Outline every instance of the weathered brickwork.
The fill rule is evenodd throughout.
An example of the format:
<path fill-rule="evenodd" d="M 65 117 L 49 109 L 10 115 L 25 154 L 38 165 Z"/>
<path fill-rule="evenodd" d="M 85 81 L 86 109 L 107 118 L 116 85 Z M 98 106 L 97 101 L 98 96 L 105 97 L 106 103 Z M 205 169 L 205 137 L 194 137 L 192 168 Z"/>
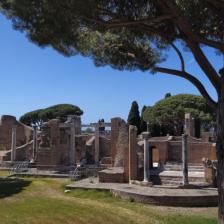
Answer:
<path fill-rule="evenodd" d="M 17 121 L 15 117 L 6 115 L 0 117 L 0 151 L 6 151 L 11 149 L 12 131 L 12 127 L 15 126 L 16 126 L 17 138 L 16 137 L 17 143 L 16 141 L 16 146 L 21 146 L 27 143 L 31 140 L 32 140 L 32 129 L 28 127 Z"/>

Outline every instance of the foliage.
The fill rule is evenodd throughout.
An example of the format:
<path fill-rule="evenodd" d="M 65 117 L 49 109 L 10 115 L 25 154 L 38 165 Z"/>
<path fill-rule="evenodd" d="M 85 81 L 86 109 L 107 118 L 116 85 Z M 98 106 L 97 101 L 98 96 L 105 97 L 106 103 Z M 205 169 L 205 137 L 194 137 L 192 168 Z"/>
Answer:
<path fill-rule="evenodd" d="M 22 0 L 0 0 L 0 11 L 12 20 L 15 29 L 26 32 L 28 39 L 42 47 L 51 46 L 58 51 L 66 56 L 72 56 L 78 54 L 92 58 L 94 62 L 97 66 L 111 65 L 114 69 L 135 71 L 136 70 L 158 72 L 178 76 L 186 79 L 196 86 L 211 107 L 215 108 L 216 104 L 198 78 L 193 74 L 189 74 L 186 70 L 185 61 L 180 49 L 176 46 L 176 42 L 181 42 L 185 49 L 190 50 L 199 66 L 206 75 L 219 95 L 220 81 L 220 76 L 202 51 L 201 46 L 208 46 L 213 48 L 220 52 L 224 51 L 223 39 L 224 35 L 223 28 L 224 20 L 222 13 L 224 6 L 223 2 L 208 0 L 171 0 L 167 1 L 141 0 L 120 1 L 108 0 L 78 0 L 74 1 L 66 0 L 62 1 L 42 0 L 34 0 L 30 1 Z M 181 67 L 180 69 L 159 67 L 158 65 L 166 59 L 166 51 L 171 49 L 174 50 L 179 58 Z"/>
<path fill-rule="evenodd" d="M 147 131 L 147 123 L 145 122 L 143 117 L 144 113 L 144 111 L 148 108 L 144 105 L 141 112 L 140 123 L 140 131 L 143 132 Z"/>
<path fill-rule="evenodd" d="M 138 131 L 139 134 L 141 132 L 140 127 L 140 123 L 141 121 L 139 113 L 139 107 L 137 102 L 135 101 L 133 101 L 131 107 L 128 117 L 128 120 L 127 121 L 129 125 L 133 125 L 137 127 Z"/>
<path fill-rule="evenodd" d="M 215 108 L 216 103 L 209 95 L 205 88 L 195 75 L 187 73 L 184 58 L 180 50 L 175 45 L 177 41 L 182 43 L 185 48 L 191 51 L 201 69 L 204 72 L 219 94 L 220 82 L 218 73 L 209 61 L 200 46 L 208 46 L 213 48 L 220 52 L 224 51 L 223 39 L 224 35 L 223 27 L 224 21 L 222 13 L 224 7 L 224 3 L 216 0 L 171 0 L 167 1 L 141 0 L 117 1 L 113 0 L 77 0 L 73 1 L 69 0 L 60 1 L 44 0 L 0 0 L 0 11 L 12 20 L 14 29 L 26 32 L 28 39 L 42 47 L 51 46 L 58 51 L 66 56 L 72 56 L 78 54 L 92 58 L 94 62 L 97 66 L 109 65 L 117 69 L 122 70 L 126 69 L 132 71 L 136 70 L 158 72 L 178 76 L 186 79 L 196 86 L 211 107 Z M 166 51 L 171 49 L 174 50 L 179 58 L 181 63 L 181 69 L 159 67 L 158 64 L 164 61 L 167 55 Z"/>
<path fill-rule="evenodd" d="M 83 133 L 90 134 L 94 133 L 94 130 L 91 128 L 86 128 L 86 129 L 81 132 Z"/>
<path fill-rule="evenodd" d="M 165 96 L 165 98 L 171 97 L 172 96 L 171 93 L 166 93 Z"/>
<path fill-rule="evenodd" d="M 181 94 L 179 95 L 173 96 L 163 99 L 156 103 L 153 107 L 149 107 L 145 110 L 144 115 L 144 120 L 149 122 L 150 124 L 152 135 L 155 136 L 170 134 L 173 135 L 180 135 L 183 133 L 184 121 L 185 113 L 191 113 L 194 118 L 201 120 L 202 128 L 206 130 L 210 129 L 212 125 L 214 125 L 215 121 L 215 117 L 210 108 L 206 105 L 206 101 L 200 96 L 193 95 L 187 94 Z"/>
<path fill-rule="evenodd" d="M 83 114 L 83 111 L 78 107 L 74 105 L 68 104 L 59 104 L 43 109 L 41 109 L 29 112 L 20 117 L 20 122 L 30 126 L 34 125 L 40 128 L 42 126 L 43 122 L 46 122 L 52 119 L 58 118 L 59 119 L 62 121 L 65 121 L 67 115 L 75 115 L 79 116 Z"/>

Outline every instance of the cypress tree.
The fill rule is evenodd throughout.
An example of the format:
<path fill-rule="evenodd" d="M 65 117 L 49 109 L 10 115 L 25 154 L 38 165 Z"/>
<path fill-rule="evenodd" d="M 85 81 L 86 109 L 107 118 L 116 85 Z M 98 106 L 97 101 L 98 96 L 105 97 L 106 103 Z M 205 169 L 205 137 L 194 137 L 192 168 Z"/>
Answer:
<path fill-rule="evenodd" d="M 166 98 L 164 99 L 168 98 L 172 96 L 171 93 L 166 93 L 164 98 Z"/>
<path fill-rule="evenodd" d="M 147 124 L 144 120 L 143 117 L 144 111 L 148 108 L 144 105 L 141 112 L 140 123 L 140 132 L 144 132 L 147 131 Z"/>
<path fill-rule="evenodd" d="M 137 102 L 135 101 L 133 101 L 132 104 L 128 117 L 128 123 L 129 125 L 133 125 L 137 127 L 138 129 L 138 133 L 140 133 L 141 132 L 140 127 L 140 123 L 141 121 L 139 113 L 139 107 Z"/>

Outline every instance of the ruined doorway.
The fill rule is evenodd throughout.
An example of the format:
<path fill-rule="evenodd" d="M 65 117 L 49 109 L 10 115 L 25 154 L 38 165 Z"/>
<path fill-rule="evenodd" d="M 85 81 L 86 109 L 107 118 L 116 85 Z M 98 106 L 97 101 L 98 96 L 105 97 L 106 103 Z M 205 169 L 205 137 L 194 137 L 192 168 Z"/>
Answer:
<path fill-rule="evenodd" d="M 150 148 L 149 155 L 150 159 L 149 161 L 150 169 L 155 168 L 157 168 L 159 165 L 159 151 L 157 147 L 155 146 L 151 146 Z"/>

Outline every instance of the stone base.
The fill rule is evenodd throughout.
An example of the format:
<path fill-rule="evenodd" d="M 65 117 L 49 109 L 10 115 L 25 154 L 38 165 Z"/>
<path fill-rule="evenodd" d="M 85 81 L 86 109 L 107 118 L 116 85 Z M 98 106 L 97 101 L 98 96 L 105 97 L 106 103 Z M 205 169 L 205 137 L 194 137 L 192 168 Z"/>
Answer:
<path fill-rule="evenodd" d="M 132 180 L 131 179 L 129 183 L 131 184 L 140 185 L 138 186 L 143 186 L 152 187 L 153 185 L 154 184 L 150 181 L 146 181 L 148 182 L 144 181 Z"/>
<path fill-rule="evenodd" d="M 206 189 L 183 189 L 164 187 L 148 187 L 140 186 L 135 184 L 129 185 L 131 184 L 107 183 L 99 183 L 97 179 L 94 179 L 92 184 L 88 178 L 73 183 L 67 186 L 66 185 L 66 189 L 90 189 L 107 190 L 111 192 L 116 197 L 133 201 L 138 202 L 161 206 L 162 205 L 166 206 L 189 207 L 212 207 L 217 206 L 218 202 L 218 194 L 217 189 L 212 188 Z"/>
<path fill-rule="evenodd" d="M 112 167 L 114 168 L 109 168 L 98 172 L 99 178 L 99 182 L 104 183 L 124 183 L 124 169 L 119 167 Z"/>
<path fill-rule="evenodd" d="M 199 189 L 203 188 L 212 187 L 211 184 L 207 183 L 205 183 L 201 185 L 193 184 L 179 185 L 178 188 L 181 189 Z"/>

